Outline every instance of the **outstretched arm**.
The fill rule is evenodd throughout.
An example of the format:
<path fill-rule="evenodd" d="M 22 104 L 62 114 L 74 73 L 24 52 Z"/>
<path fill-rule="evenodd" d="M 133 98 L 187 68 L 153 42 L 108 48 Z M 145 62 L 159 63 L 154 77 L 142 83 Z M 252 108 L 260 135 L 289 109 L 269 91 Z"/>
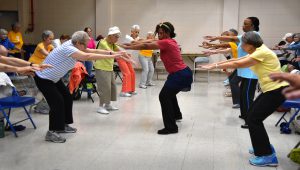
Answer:
<path fill-rule="evenodd" d="M 140 42 L 133 44 L 129 43 L 131 44 L 124 44 L 121 46 L 125 49 L 138 50 L 155 50 L 159 49 L 159 45 L 158 45 L 157 41 L 151 40 L 153 41 L 145 42 Z"/>

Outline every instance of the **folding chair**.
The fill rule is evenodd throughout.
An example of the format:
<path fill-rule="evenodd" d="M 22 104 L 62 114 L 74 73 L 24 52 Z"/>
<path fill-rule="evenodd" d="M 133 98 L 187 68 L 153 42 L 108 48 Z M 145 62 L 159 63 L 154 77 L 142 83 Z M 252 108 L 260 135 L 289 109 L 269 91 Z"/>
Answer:
<path fill-rule="evenodd" d="M 287 108 L 293 108 L 295 109 L 295 113 L 292 116 L 288 122 L 285 118 L 285 116 L 288 112 L 288 111 L 283 114 L 280 118 L 275 125 L 277 127 L 279 123 L 283 120 L 285 121 L 280 124 L 280 129 L 281 133 L 290 134 L 291 132 L 290 125 L 295 118 L 298 114 L 300 110 L 300 99 L 297 99 L 293 100 L 286 100 L 282 105 L 282 107 L 289 109 Z"/>
<path fill-rule="evenodd" d="M 209 58 L 207 57 L 196 57 L 193 64 L 193 72 L 194 70 L 193 76 L 193 80 L 195 83 L 196 79 L 196 71 L 207 71 L 207 75 L 206 79 L 207 77 L 207 81 L 209 84 L 209 82 L 210 71 L 209 70 L 205 70 L 201 68 L 197 68 L 197 66 L 196 68 L 197 64 L 208 64 L 209 62 Z"/>
<path fill-rule="evenodd" d="M 123 80 L 120 74 L 121 72 L 121 71 L 118 65 L 116 64 L 113 65 L 113 70 L 115 74 L 115 80 L 118 76 L 120 79 L 122 83 L 123 81 Z"/>
<path fill-rule="evenodd" d="M 19 96 L 15 88 L 13 86 L 12 88 L 12 96 L 1 98 L 0 99 L 0 109 L 3 114 L 3 115 L 7 122 L 6 123 L 6 127 L 8 127 L 8 125 L 13 133 L 14 133 L 15 137 L 19 137 L 18 136 L 14 127 L 14 125 L 29 119 L 31 122 L 35 130 L 36 128 L 36 126 L 33 121 L 29 113 L 26 108 L 26 106 L 29 106 L 34 104 L 35 102 L 35 98 L 31 97 L 23 97 Z M 11 122 L 10 117 L 11 112 L 12 108 L 19 108 L 21 107 L 24 109 L 27 116 L 28 117 L 24 119 L 16 122 L 14 123 Z M 8 113 L 5 112 L 5 109 L 8 109 Z"/>
<path fill-rule="evenodd" d="M 94 100 L 91 95 L 94 93 L 96 93 L 100 98 L 100 96 L 97 90 L 95 83 L 96 83 L 96 79 L 95 79 L 94 75 L 88 75 L 81 81 L 80 86 L 81 87 L 80 94 L 81 97 L 82 93 L 83 92 L 87 92 L 88 96 L 88 99 L 91 99 L 94 104 Z"/>

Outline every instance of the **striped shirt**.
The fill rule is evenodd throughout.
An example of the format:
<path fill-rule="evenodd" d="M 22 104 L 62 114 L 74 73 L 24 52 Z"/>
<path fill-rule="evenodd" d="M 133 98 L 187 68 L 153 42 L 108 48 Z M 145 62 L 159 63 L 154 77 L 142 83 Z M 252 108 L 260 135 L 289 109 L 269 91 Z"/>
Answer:
<path fill-rule="evenodd" d="M 44 64 L 49 64 L 53 66 L 53 68 L 49 68 L 42 71 L 37 71 L 36 74 L 39 77 L 43 79 L 47 79 L 52 81 L 56 83 L 57 82 L 66 74 L 67 74 L 69 70 L 73 69 L 77 60 L 73 59 L 71 55 L 79 50 L 72 44 L 71 40 L 69 40 L 61 45 L 61 46 L 54 49 L 46 58 L 43 63 Z"/>

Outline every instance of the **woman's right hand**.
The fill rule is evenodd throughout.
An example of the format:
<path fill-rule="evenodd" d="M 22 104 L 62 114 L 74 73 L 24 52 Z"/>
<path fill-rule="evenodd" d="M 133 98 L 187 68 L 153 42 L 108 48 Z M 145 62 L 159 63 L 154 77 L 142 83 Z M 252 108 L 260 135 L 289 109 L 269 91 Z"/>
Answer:
<path fill-rule="evenodd" d="M 37 71 L 34 67 L 28 66 L 24 67 L 17 67 L 17 68 L 16 72 L 21 74 L 24 75 L 28 75 L 33 76 L 36 74 L 33 72 Z"/>
<path fill-rule="evenodd" d="M 218 39 L 217 36 L 204 36 L 204 39 L 212 41 L 214 41 Z"/>

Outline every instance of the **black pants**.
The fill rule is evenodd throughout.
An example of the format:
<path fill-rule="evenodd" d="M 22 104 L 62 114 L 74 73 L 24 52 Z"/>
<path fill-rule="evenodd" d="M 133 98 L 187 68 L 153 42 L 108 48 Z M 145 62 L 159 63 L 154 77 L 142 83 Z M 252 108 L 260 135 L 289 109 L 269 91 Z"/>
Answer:
<path fill-rule="evenodd" d="M 257 79 L 254 79 L 242 78 L 240 89 L 240 110 L 242 118 L 247 119 L 247 113 L 249 109 L 252 104 L 254 99 L 257 82 Z"/>
<path fill-rule="evenodd" d="M 179 107 L 176 95 L 181 91 L 179 90 L 177 90 L 164 86 L 161 91 L 159 95 L 159 98 L 161 106 L 163 119 L 164 125 L 166 129 L 173 130 L 178 129 L 177 125 L 176 124 L 176 119 L 180 119 L 182 118 L 182 114 Z"/>
<path fill-rule="evenodd" d="M 272 150 L 271 150 L 269 138 L 263 123 L 263 121 L 275 111 L 285 100 L 285 99 L 281 92 L 285 88 L 283 87 L 280 88 L 275 90 L 260 94 L 251 106 L 248 113 L 248 117 L 247 117 L 246 121 L 249 127 L 249 131 L 251 139 L 252 144 L 254 149 L 254 152 L 256 156 L 266 156 L 272 154 Z"/>
<path fill-rule="evenodd" d="M 40 78 L 36 75 L 34 78 L 38 88 L 42 93 L 47 101 L 48 104 L 50 108 L 49 115 L 49 130 L 52 131 L 64 130 L 65 126 L 65 124 L 69 124 L 73 123 L 73 117 L 72 108 L 73 102 L 72 97 L 68 89 L 60 79 L 56 84 L 52 81 L 45 79 Z"/>
<path fill-rule="evenodd" d="M 232 96 L 232 100 L 233 104 L 240 104 L 240 88 L 239 83 L 241 82 L 242 78 L 237 75 L 237 70 L 233 70 L 235 71 L 229 76 L 229 80 Z"/>

